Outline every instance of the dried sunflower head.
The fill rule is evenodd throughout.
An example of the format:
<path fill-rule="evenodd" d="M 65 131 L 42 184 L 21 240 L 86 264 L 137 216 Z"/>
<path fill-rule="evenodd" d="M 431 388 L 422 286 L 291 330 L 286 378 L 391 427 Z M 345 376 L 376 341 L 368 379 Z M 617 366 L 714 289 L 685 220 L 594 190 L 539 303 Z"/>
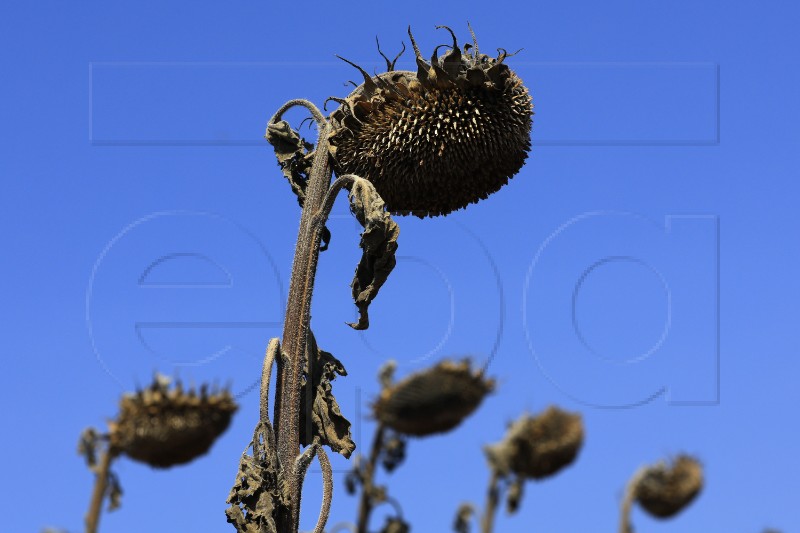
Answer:
<path fill-rule="evenodd" d="M 520 170 L 529 152 L 533 109 L 531 97 L 520 79 L 503 61 L 510 55 L 500 48 L 496 59 L 480 52 L 473 32 L 473 45 L 467 44 L 460 50 L 455 34 L 447 26 L 438 26 L 450 31 L 453 46 L 441 57 L 437 56 L 440 46 L 435 48 L 429 63 L 424 60 L 409 29 L 409 33 L 416 57 L 417 71 L 393 71 L 394 63 L 386 59 L 388 72 L 371 77 L 359 67 L 365 81 L 345 99 L 331 98 L 342 104 L 331 116 L 332 130 L 330 146 L 337 174 L 356 174 L 372 182 L 391 212 L 425 217 L 446 214 L 481 200 L 499 189 Z"/>
<path fill-rule="evenodd" d="M 169 378 L 157 375 L 151 385 L 135 394 L 125 394 L 120 401 L 120 411 L 117 419 L 109 423 L 109 436 L 111 449 L 126 455 L 133 460 L 146 463 L 153 467 L 164 468 L 189 462 L 207 452 L 213 443 L 227 428 L 238 406 L 228 391 L 209 393 L 205 385 L 201 386 L 200 391 L 190 390 L 184 391 L 180 383 L 171 388 Z"/>
<path fill-rule="evenodd" d="M 415 436 L 423 436 L 446 432 L 456 427 L 478 407 L 486 395 L 494 389 L 494 380 L 484 378 L 482 372 L 472 372 L 468 359 L 458 362 L 445 360 L 431 368 L 411 375 L 397 383 L 383 389 L 379 398 L 372 406 L 375 417 L 389 427 L 400 433 Z"/>
<path fill-rule="evenodd" d="M 503 475 L 511 473 L 537 480 L 553 475 L 573 462 L 582 446 L 584 435 L 582 419 L 580 414 L 567 412 L 552 406 L 537 416 L 524 415 L 511 425 L 503 441 L 491 446 L 486 446 L 484 450 L 492 467 Z"/>
<path fill-rule="evenodd" d="M 662 462 L 648 468 L 639 480 L 634 489 L 636 500 L 648 513 L 657 518 L 667 518 L 675 515 L 692 502 L 702 489 L 703 481 L 703 473 L 701 464 L 695 459 L 686 455 L 681 455 L 674 460 L 671 465 Z"/>

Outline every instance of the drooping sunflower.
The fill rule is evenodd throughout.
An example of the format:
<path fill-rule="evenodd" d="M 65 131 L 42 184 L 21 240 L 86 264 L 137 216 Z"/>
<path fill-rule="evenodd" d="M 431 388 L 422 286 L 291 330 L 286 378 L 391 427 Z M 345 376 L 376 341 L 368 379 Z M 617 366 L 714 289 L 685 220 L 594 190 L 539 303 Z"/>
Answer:
<path fill-rule="evenodd" d="M 470 26 L 473 44 L 466 44 L 460 49 L 454 32 L 447 26 L 437 26 L 451 32 L 452 44 L 443 56 L 438 56 L 439 49 L 448 45 L 436 46 L 428 63 L 424 60 L 409 27 L 408 31 L 416 57 L 417 71 L 394 71 L 394 62 L 385 57 L 388 72 L 372 76 L 350 61 L 361 73 L 365 81 L 344 99 L 330 98 L 342 104 L 331 116 L 330 149 L 337 175 L 354 174 L 371 181 L 391 212 L 402 214 L 413 214 L 420 217 L 444 215 L 478 201 L 501 188 L 520 170 L 529 152 L 533 110 L 532 99 L 522 81 L 504 62 L 511 54 L 499 48 L 497 58 L 480 53 L 475 35 Z"/>
<path fill-rule="evenodd" d="M 174 465 L 185 464 L 206 453 L 219 436 L 226 430 L 238 406 L 228 391 L 209 392 L 204 384 L 198 392 L 192 389 L 185 391 L 179 383 L 171 387 L 169 379 L 159 375 L 154 379 L 152 384 L 137 393 L 124 395 L 120 401 L 120 411 L 118 417 L 109 424 L 110 449 L 156 468 L 166 468 Z"/>
<path fill-rule="evenodd" d="M 494 380 L 486 378 L 481 371 L 472 371 L 469 360 L 456 361 L 445 360 L 425 370 L 412 374 L 397 383 L 385 387 L 372 407 L 376 419 L 399 433 L 419 437 L 442 433 L 452 430 L 476 410 L 486 396 L 494 390 L 495 384 Z"/>
<path fill-rule="evenodd" d="M 658 518 L 668 518 L 674 516 L 687 506 L 697 497 L 703 486 L 703 472 L 701 464 L 693 457 L 686 455 L 681 455 L 669 464 L 662 462 L 648 468 L 638 482 L 635 488 L 636 501 L 651 515 Z"/>

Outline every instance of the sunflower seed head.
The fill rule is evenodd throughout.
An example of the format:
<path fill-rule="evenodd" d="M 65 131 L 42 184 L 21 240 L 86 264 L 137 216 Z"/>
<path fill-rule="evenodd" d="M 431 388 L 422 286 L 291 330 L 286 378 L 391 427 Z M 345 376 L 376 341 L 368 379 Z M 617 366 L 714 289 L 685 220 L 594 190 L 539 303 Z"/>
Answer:
<path fill-rule="evenodd" d="M 637 502 L 651 515 L 658 518 L 668 518 L 674 516 L 691 503 L 701 491 L 703 484 L 703 474 L 702 465 L 694 458 L 687 455 L 681 455 L 669 464 L 662 462 L 648 468 L 634 489 Z"/>
<path fill-rule="evenodd" d="M 417 71 L 391 71 L 372 77 L 359 67 L 364 83 L 355 89 L 331 116 L 334 129 L 329 142 L 338 174 L 357 174 L 373 183 L 391 212 L 421 216 L 443 215 L 477 202 L 499 189 L 520 170 L 529 152 L 533 109 L 531 97 L 520 79 L 503 61 L 510 55 L 501 48 L 496 58 L 478 52 L 477 42 L 461 51 L 454 33 L 447 27 L 440 25 L 452 35 L 452 46 L 442 57 L 438 56 L 439 46 L 434 50 L 429 62 L 424 60 L 409 30 L 416 56 Z"/>
<path fill-rule="evenodd" d="M 208 451 L 213 443 L 227 428 L 238 406 L 228 391 L 209 393 L 207 387 L 202 387 L 199 395 L 192 389 L 185 393 L 180 382 L 170 389 L 170 379 L 157 375 L 150 386 L 136 394 L 126 394 L 121 397 L 119 416 L 109 424 L 110 444 L 112 448 L 136 461 L 143 462 L 153 467 L 164 468 L 189 462 Z"/>

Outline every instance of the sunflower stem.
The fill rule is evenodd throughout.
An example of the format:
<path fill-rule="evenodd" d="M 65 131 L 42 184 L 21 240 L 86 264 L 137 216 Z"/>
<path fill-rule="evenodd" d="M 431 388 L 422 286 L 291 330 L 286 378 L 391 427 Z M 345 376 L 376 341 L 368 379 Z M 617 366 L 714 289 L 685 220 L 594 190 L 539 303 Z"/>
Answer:
<path fill-rule="evenodd" d="M 621 504 L 620 513 L 619 533 L 633 533 L 633 528 L 630 519 L 631 510 L 636 498 L 636 491 L 641 480 L 648 470 L 645 468 L 640 468 L 629 481 L 626 487 L 625 493 Z"/>
<path fill-rule="evenodd" d="M 115 456 L 110 447 L 105 450 L 95 471 L 96 475 L 95 482 L 88 512 L 85 519 L 86 533 L 95 533 L 97 532 L 104 499 L 107 491 L 110 467 Z"/>
<path fill-rule="evenodd" d="M 286 358 L 280 357 L 278 367 L 280 375 L 277 386 L 276 407 L 281 406 L 276 414 L 276 429 L 279 460 L 289 484 L 289 508 L 282 509 L 278 517 L 279 532 L 294 533 L 298 531 L 299 516 L 300 486 L 295 475 L 295 460 L 299 452 L 300 442 L 299 426 L 301 382 L 307 336 L 310 320 L 310 309 L 321 238 L 321 226 L 314 223 L 314 216 L 321 207 L 330 183 L 332 173 L 328 156 L 328 137 L 331 126 L 326 122 L 318 123 L 320 128 L 316 151 L 308 181 L 306 196 L 301 217 L 291 277 L 282 341 L 282 351 Z M 279 120 L 280 113 L 276 113 L 272 121 Z"/>
<path fill-rule="evenodd" d="M 373 506 L 372 494 L 373 496 L 375 468 L 377 461 L 383 448 L 383 442 L 385 431 L 385 426 L 379 422 L 377 426 L 373 440 L 369 458 L 363 471 L 362 486 L 362 491 L 360 499 L 357 524 L 356 529 L 356 533 L 367 533 L 367 529 Z"/>
<path fill-rule="evenodd" d="M 487 493 L 487 498 L 483 516 L 481 522 L 481 533 L 492 533 L 493 529 L 493 523 L 499 499 L 499 483 L 500 477 L 496 469 L 492 469 L 492 472 Z"/>

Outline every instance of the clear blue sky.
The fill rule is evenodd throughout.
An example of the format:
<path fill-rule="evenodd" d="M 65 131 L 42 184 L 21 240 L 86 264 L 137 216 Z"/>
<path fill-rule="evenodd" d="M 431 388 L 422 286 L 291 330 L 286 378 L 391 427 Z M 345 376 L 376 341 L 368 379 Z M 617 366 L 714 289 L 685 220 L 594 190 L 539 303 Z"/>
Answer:
<path fill-rule="evenodd" d="M 790 2 L 373 2 L 355 0 L 340 7 L 323 3 L 60 2 L 6 3 L 0 10 L 2 131 L 0 236 L 5 385 L 0 389 L 1 531 L 22 532 L 52 525 L 80 532 L 93 480 L 74 450 L 80 430 L 115 416 L 117 397 L 159 370 L 188 380 L 230 382 L 243 408 L 209 455 L 188 466 L 158 472 L 123 459 L 116 465 L 125 491 L 122 510 L 103 516 L 102 531 L 233 531 L 222 515 L 240 454 L 251 436 L 258 408 L 254 385 L 264 347 L 280 330 L 299 210 L 262 136 L 267 118 L 288 98 L 346 96 L 345 81 L 359 76 L 333 54 L 379 69 L 375 35 L 392 56 L 410 23 L 425 54 L 449 38 L 434 25 L 450 24 L 463 41 L 471 21 L 484 51 L 525 49 L 508 61 L 530 88 L 536 106 L 531 157 L 519 175 L 490 199 L 441 220 L 400 219 L 399 264 L 372 308 L 371 329 L 361 335 L 343 324 L 355 316 L 348 287 L 358 258 L 358 230 L 343 201 L 334 208 L 332 248 L 321 256 L 312 325 L 320 345 L 341 359 L 350 373 L 333 387 L 361 450 L 368 448 L 374 426 L 366 405 L 377 393 L 376 371 L 388 356 L 400 361 L 400 377 L 451 355 L 473 354 L 499 380 L 499 388 L 463 426 L 447 436 L 411 442 L 405 465 L 390 478 L 390 491 L 417 532 L 447 532 L 459 502 L 483 503 L 488 473 L 480 446 L 501 439 L 507 422 L 552 403 L 583 413 L 588 437 L 577 464 L 550 481 L 528 485 L 519 514 L 498 516 L 497 531 L 613 532 L 626 479 L 641 465 L 683 451 L 697 455 L 706 465 L 707 486 L 697 501 L 677 519 L 659 524 L 635 510 L 634 521 L 640 531 L 757 532 L 769 525 L 789 532 L 800 528 L 796 497 L 800 492 L 798 393 L 797 171 L 800 161 L 797 5 Z M 337 458 L 332 523 L 355 519 L 356 500 L 342 490 L 347 461 Z M 316 467 L 306 482 L 302 528 L 311 528 L 318 509 L 320 477 Z M 379 507 L 372 526 L 377 530 L 386 511 Z"/>

